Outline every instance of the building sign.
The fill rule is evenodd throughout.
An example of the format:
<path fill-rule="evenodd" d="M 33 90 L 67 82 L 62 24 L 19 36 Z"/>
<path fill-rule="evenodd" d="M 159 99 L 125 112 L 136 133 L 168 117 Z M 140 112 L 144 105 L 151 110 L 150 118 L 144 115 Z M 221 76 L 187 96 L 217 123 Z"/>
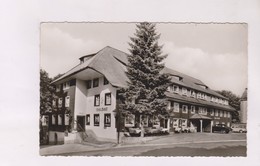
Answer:
<path fill-rule="evenodd" d="M 108 107 L 99 107 L 101 108 L 96 108 L 96 111 L 108 111 Z"/>

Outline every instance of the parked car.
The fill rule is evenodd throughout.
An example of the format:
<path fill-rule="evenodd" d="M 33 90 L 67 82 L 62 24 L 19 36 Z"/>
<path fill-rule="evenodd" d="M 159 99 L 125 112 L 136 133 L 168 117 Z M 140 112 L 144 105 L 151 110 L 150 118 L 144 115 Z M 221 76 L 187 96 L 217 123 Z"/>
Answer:
<path fill-rule="evenodd" d="M 232 132 L 237 133 L 247 133 L 247 129 L 245 127 L 241 126 L 232 126 L 231 129 L 232 127 Z"/>
<path fill-rule="evenodd" d="M 229 127 L 228 127 L 224 124 L 216 124 L 216 125 L 212 127 L 212 132 L 219 132 L 224 133 L 228 133 L 233 130 Z"/>
<path fill-rule="evenodd" d="M 141 136 L 141 129 L 139 128 L 130 128 L 128 129 L 129 131 L 130 136 Z"/>

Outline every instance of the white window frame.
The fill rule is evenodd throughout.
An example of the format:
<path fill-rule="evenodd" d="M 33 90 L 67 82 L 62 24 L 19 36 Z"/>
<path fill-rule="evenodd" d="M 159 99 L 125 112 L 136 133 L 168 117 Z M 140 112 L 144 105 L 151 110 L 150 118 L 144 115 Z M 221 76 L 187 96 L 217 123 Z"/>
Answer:
<path fill-rule="evenodd" d="M 186 95 L 187 97 L 187 88 L 182 87 L 182 95 Z"/>
<path fill-rule="evenodd" d="M 203 93 L 201 95 L 201 99 L 203 99 L 204 101 L 205 97 Z"/>
<path fill-rule="evenodd" d="M 215 110 L 215 116 L 219 116 L 219 110 Z"/>
<path fill-rule="evenodd" d="M 62 115 L 60 114 L 58 114 L 58 125 L 62 125 Z"/>
<path fill-rule="evenodd" d="M 223 111 L 223 117 L 227 118 L 225 117 L 227 117 L 226 112 L 227 111 Z"/>
<path fill-rule="evenodd" d="M 52 107 L 53 105 L 55 108 L 56 104 L 56 99 L 53 99 L 52 103 Z"/>
<path fill-rule="evenodd" d="M 191 114 L 195 114 L 196 110 L 195 106 L 191 106 Z M 194 109 L 193 110 L 193 108 L 194 108 Z"/>
<path fill-rule="evenodd" d="M 220 117 L 223 117 L 223 112 L 224 111 L 220 110 Z"/>
<path fill-rule="evenodd" d="M 191 92 L 191 97 L 196 98 L 196 92 L 194 91 Z"/>
<path fill-rule="evenodd" d="M 214 109 L 211 109 L 210 111 L 210 115 L 213 116 L 215 115 Z"/>
<path fill-rule="evenodd" d="M 175 102 L 174 103 L 174 107 L 173 111 L 175 112 L 179 112 L 179 107 L 180 109 L 179 103 Z"/>
<path fill-rule="evenodd" d="M 52 116 L 52 125 L 56 125 L 56 115 L 54 113 Z"/>
<path fill-rule="evenodd" d="M 69 125 L 69 117 L 70 119 L 69 114 L 65 114 L 64 119 L 64 121 L 65 125 Z"/>
<path fill-rule="evenodd" d="M 67 109 L 70 105 L 70 96 L 66 96 L 65 101 L 65 106 Z"/>
<path fill-rule="evenodd" d="M 173 120 L 173 127 L 178 127 L 179 125 L 179 119 L 175 118 Z"/>
<path fill-rule="evenodd" d="M 174 88 L 172 89 L 174 93 L 179 93 L 179 86 L 175 85 L 171 86 Z M 175 89 L 176 87 L 176 91 Z"/>
<path fill-rule="evenodd" d="M 199 91 L 197 94 L 197 98 L 200 99 L 201 99 L 201 93 Z"/>
<path fill-rule="evenodd" d="M 187 119 L 181 119 L 181 123 L 182 127 L 187 127 L 187 121 L 188 123 Z"/>
<path fill-rule="evenodd" d="M 227 117 L 230 118 L 231 117 L 231 113 L 229 112 L 227 112 Z"/>
<path fill-rule="evenodd" d="M 58 107 L 61 108 L 62 106 L 63 101 L 62 98 L 59 98 L 58 101 Z"/>
<path fill-rule="evenodd" d="M 184 105 L 182 106 L 182 113 L 184 113 L 187 114 L 188 113 L 188 106 L 187 105 Z M 186 110 L 184 111 L 184 110 Z M 185 108 L 186 108 L 186 109 Z"/>

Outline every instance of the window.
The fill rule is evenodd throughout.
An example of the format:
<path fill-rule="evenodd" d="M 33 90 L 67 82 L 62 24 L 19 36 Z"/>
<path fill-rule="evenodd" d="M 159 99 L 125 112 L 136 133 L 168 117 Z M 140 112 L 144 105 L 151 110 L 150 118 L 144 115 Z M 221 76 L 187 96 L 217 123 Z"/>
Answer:
<path fill-rule="evenodd" d="M 187 127 L 187 119 L 182 119 L 182 125 L 183 127 Z"/>
<path fill-rule="evenodd" d="M 56 115 L 52 115 L 52 125 L 55 125 L 56 123 Z"/>
<path fill-rule="evenodd" d="M 187 96 L 190 97 L 191 95 L 191 91 L 189 89 L 187 92 Z"/>
<path fill-rule="evenodd" d="M 171 108 L 171 104 L 170 100 L 167 104 L 167 110 L 170 110 Z"/>
<path fill-rule="evenodd" d="M 211 109 L 210 111 L 210 115 L 213 116 L 214 116 L 214 109 Z"/>
<path fill-rule="evenodd" d="M 182 93 L 183 95 L 187 95 L 187 89 L 186 88 L 182 88 Z"/>
<path fill-rule="evenodd" d="M 223 111 L 223 117 L 227 117 L 226 112 L 227 111 Z"/>
<path fill-rule="evenodd" d="M 192 97 L 195 98 L 196 98 L 196 94 L 193 90 L 192 92 Z"/>
<path fill-rule="evenodd" d="M 70 103 L 70 96 L 66 96 L 65 101 L 65 107 L 69 107 Z"/>
<path fill-rule="evenodd" d="M 106 127 L 110 127 L 111 125 L 111 114 L 104 114 L 104 126 Z"/>
<path fill-rule="evenodd" d="M 207 115 L 207 109 L 203 107 L 199 107 L 199 114 L 206 115 Z"/>
<path fill-rule="evenodd" d="M 100 117 L 99 114 L 94 114 L 94 126 L 99 126 L 100 121 Z"/>
<path fill-rule="evenodd" d="M 55 108 L 56 105 L 56 99 L 53 99 L 52 104 Z"/>
<path fill-rule="evenodd" d="M 211 102 L 214 102 L 214 97 L 211 96 Z"/>
<path fill-rule="evenodd" d="M 173 92 L 175 93 L 179 93 L 179 87 L 175 85 L 173 87 Z"/>
<path fill-rule="evenodd" d="M 65 119 L 64 122 L 65 120 L 65 125 L 69 125 L 69 114 L 65 114 Z"/>
<path fill-rule="evenodd" d="M 58 116 L 58 125 L 62 125 L 62 115 L 60 113 Z"/>
<path fill-rule="evenodd" d="M 218 103 L 219 99 L 217 97 L 215 102 Z"/>
<path fill-rule="evenodd" d="M 94 98 L 94 106 L 100 106 L 100 95 L 95 95 Z"/>
<path fill-rule="evenodd" d="M 63 82 L 63 90 L 65 90 L 69 89 L 70 85 L 70 83 L 69 82 L 65 82 L 64 84 Z"/>
<path fill-rule="evenodd" d="M 62 106 L 62 98 L 59 98 L 58 101 L 58 107 L 61 108 Z"/>
<path fill-rule="evenodd" d="M 188 106 L 187 105 L 183 105 L 182 108 L 182 113 L 188 113 Z"/>
<path fill-rule="evenodd" d="M 175 126 L 175 127 L 179 126 L 179 119 L 173 119 L 173 126 Z"/>
<path fill-rule="evenodd" d="M 100 86 L 99 85 L 99 78 L 97 78 L 93 80 L 93 88 L 96 87 Z"/>
<path fill-rule="evenodd" d="M 230 117 L 230 112 L 227 112 L 227 117 L 230 118 L 231 116 Z"/>
<path fill-rule="evenodd" d="M 225 124 L 225 122 L 222 122 L 222 124 Z"/>
<path fill-rule="evenodd" d="M 195 106 L 191 106 L 191 113 L 194 114 L 195 112 Z"/>
<path fill-rule="evenodd" d="M 201 93 L 198 93 L 197 96 L 197 98 L 201 99 Z"/>
<path fill-rule="evenodd" d="M 106 78 L 105 76 L 104 79 L 104 85 L 110 84 L 109 83 L 109 82 Z"/>
<path fill-rule="evenodd" d="M 105 105 L 111 105 L 111 93 L 106 93 L 105 96 Z"/>
<path fill-rule="evenodd" d="M 220 117 L 223 117 L 223 111 L 220 111 Z"/>
<path fill-rule="evenodd" d="M 179 112 L 179 103 L 174 102 L 174 112 Z"/>
<path fill-rule="evenodd" d="M 90 125 L 90 114 L 86 114 L 86 125 Z"/>
<path fill-rule="evenodd" d="M 88 89 L 90 89 L 92 84 L 92 81 L 91 80 L 87 80 L 86 83 L 87 90 Z"/>
<path fill-rule="evenodd" d="M 215 116 L 219 116 L 218 113 L 219 115 L 219 111 L 217 110 L 215 110 Z"/>
<path fill-rule="evenodd" d="M 208 97 L 206 93 L 204 97 L 206 98 L 204 99 L 208 101 Z"/>

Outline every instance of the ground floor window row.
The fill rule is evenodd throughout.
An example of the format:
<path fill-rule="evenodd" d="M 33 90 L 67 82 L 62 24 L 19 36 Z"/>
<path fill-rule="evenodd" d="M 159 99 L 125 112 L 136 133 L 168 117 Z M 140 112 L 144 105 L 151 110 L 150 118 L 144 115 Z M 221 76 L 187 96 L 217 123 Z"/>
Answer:
<path fill-rule="evenodd" d="M 91 117 L 91 115 L 90 114 L 86 114 L 86 125 L 88 125 L 88 127 L 91 123 L 91 118 L 92 118 L 93 118 L 93 122 L 92 120 L 93 126 L 99 126 L 101 125 L 100 122 L 101 119 L 100 114 L 94 114 L 92 115 L 93 117 Z M 104 118 L 103 121 L 104 127 L 111 127 L 111 113 L 105 113 L 103 117 Z"/>
<path fill-rule="evenodd" d="M 65 125 L 69 125 L 69 114 L 51 114 L 53 115 L 48 116 L 50 115 L 43 115 L 41 119 L 42 125 L 44 126 L 48 126 L 50 123 L 52 126 L 56 125 L 60 126 Z"/>
<path fill-rule="evenodd" d="M 191 120 L 179 118 L 173 118 L 172 122 L 172 126 L 175 127 L 187 127 L 194 126 L 194 120 Z M 230 123 L 230 122 L 219 121 L 213 120 L 213 124 L 211 125 L 223 124 L 227 125 L 229 128 L 231 124 Z M 189 125 L 188 123 L 189 121 Z"/>
<path fill-rule="evenodd" d="M 225 117 L 230 118 L 231 117 L 231 113 L 228 111 L 219 110 L 211 108 L 209 109 L 205 107 L 199 107 L 191 105 L 190 107 L 187 105 L 183 104 L 181 105 L 180 103 L 171 101 L 170 102 L 169 106 L 168 104 L 168 109 L 173 109 L 173 112 L 180 113 L 180 112 L 186 114 L 189 112 L 192 114 L 199 113 L 197 114 L 206 115 L 214 116 Z"/>

